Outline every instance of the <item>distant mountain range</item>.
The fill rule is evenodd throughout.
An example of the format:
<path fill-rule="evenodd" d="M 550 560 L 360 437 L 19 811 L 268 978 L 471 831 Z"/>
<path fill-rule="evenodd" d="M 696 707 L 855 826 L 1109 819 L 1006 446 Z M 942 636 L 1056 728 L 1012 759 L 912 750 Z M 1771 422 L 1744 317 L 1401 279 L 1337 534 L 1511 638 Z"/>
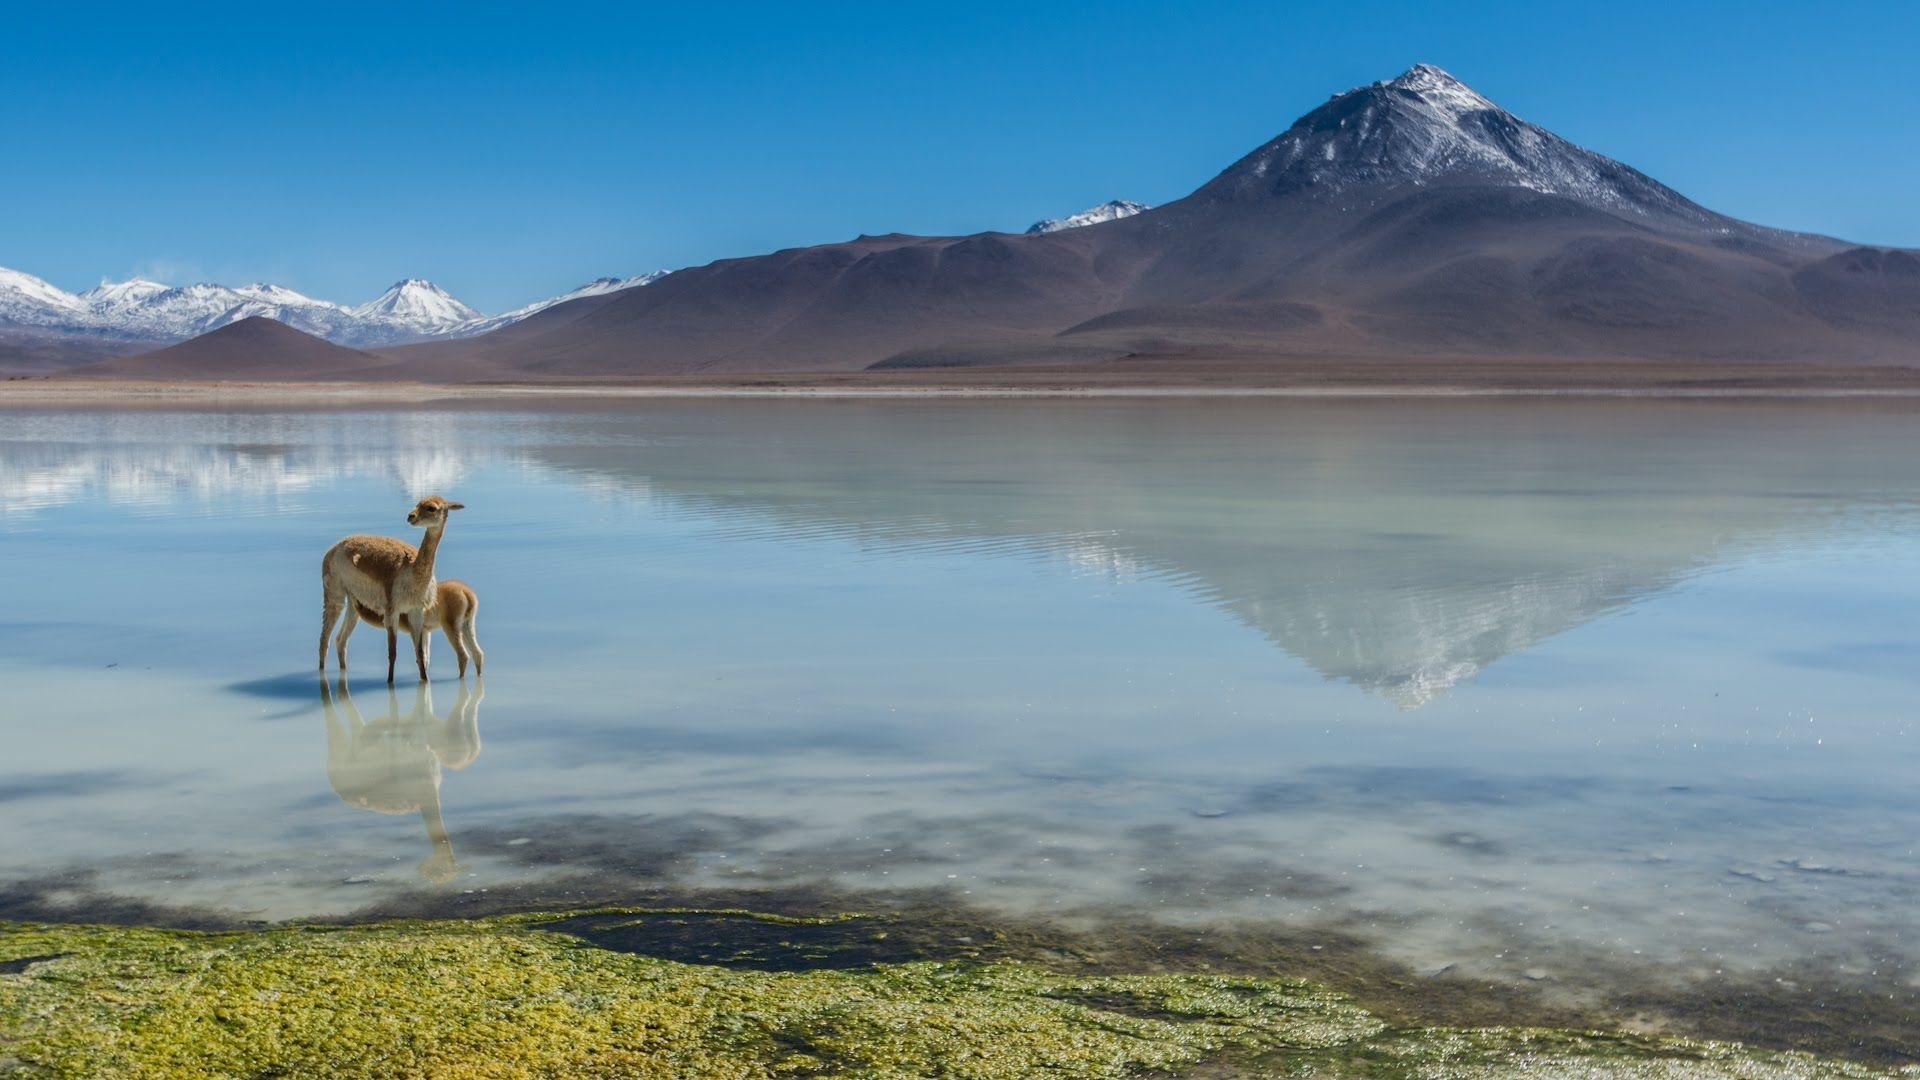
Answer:
<path fill-rule="evenodd" d="M 927 238 L 896 233 L 717 262 L 676 272 L 651 284 L 556 301 L 486 331 L 433 308 L 447 329 L 418 331 L 411 346 L 375 345 L 395 377 L 505 379 L 982 365 L 1099 363 L 1124 358 L 1330 359 L 1483 357 L 1920 364 L 1920 254 L 1758 226 L 1710 211 L 1628 166 L 1577 146 L 1509 113 L 1437 67 L 1423 65 L 1334 97 L 1182 199 L 1151 209 L 1116 202 L 1020 233 Z M 103 370 L 138 376 L 137 358 Z M 45 303 L 44 282 L 21 289 Z M 273 357 L 261 356 L 260 375 L 272 378 Z"/>
<path fill-rule="evenodd" d="M 236 287 L 204 283 L 176 287 L 138 278 L 101 284 L 80 294 L 69 293 L 24 272 L 0 268 L 0 343 L 64 339 L 71 347 L 94 341 L 106 351 L 180 341 L 254 317 L 264 317 L 349 348 L 372 348 L 430 339 L 469 336 L 499 328 L 558 303 L 651 283 L 666 274 L 664 270 L 629 278 L 600 278 L 565 293 L 489 318 L 429 281 L 410 279 L 396 283 L 376 298 L 352 307 L 307 296 L 279 285 L 253 284 Z"/>

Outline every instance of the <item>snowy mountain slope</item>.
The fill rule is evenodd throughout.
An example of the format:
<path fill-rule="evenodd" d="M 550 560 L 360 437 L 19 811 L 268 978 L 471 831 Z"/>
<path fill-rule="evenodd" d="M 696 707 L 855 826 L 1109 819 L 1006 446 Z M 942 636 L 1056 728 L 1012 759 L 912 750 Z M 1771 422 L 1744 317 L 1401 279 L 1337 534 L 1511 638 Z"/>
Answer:
<path fill-rule="evenodd" d="M 0 267 L 0 326 L 31 327 L 65 330 L 84 330 L 94 328 L 99 325 L 80 298 L 30 274 Z"/>
<path fill-rule="evenodd" d="M 103 324 L 124 333 L 165 340 L 194 336 L 255 314 L 266 314 L 310 332 L 331 332 L 346 325 L 345 309 L 277 285 L 253 284 L 235 289 L 209 282 L 173 287 L 137 278 L 117 283 L 105 282 L 79 296 L 88 309 Z"/>
<path fill-rule="evenodd" d="M 1589 206 L 1696 226 L 1730 222 L 1628 166 L 1585 149 L 1508 112 L 1437 66 L 1419 63 L 1401 75 L 1339 94 L 1224 171 L 1197 194 L 1204 196 L 1257 200 L 1304 190 L 1338 193 L 1361 187 L 1445 184 L 1494 184 L 1574 199 Z"/>
<path fill-rule="evenodd" d="M 395 283 L 379 296 L 351 310 L 351 315 L 366 327 L 367 333 L 378 336 L 380 327 L 388 327 L 397 339 L 410 335 L 425 337 L 437 336 L 483 317 L 481 313 L 455 298 L 432 282 L 421 279 L 408 279 Z"/>
<path fill-rule="evenodd" d="M 136 317 L 133 313 L 158 296 L 169 291 L 170 287 L 161 283 L 135 277 L 122 282 L 109 282 L 104 280 L 98 285 L 79 294 L 78 298 L 95 316 L 110 322 L 119 322 Z"/>
<path fill-rule="evenodd" d="M 580 298 L 605 294 L 654 283 L 668 274 L 668 270 L 657 270 L 652 272 L 628 278 L 603 277 L 584 284 L 566 293 L 534 302 L 499 315 L 475 320 L 459 328 L 448 336 L 466 337 L 481 334 L 519 321 L 555 305 Z"/>
<path fill-rule="evenodd" d="M 1087 226 L 1130 217 L 1151 209 L 1150 205 L 1127 200 L 1113 200 L 1062 218 L 1046 219 L 1035 223 L 1025 231 L 1029 234 L 1043 234 Z"/>
<path fill-rule="evenodd" d="M 344 305 L 312 298 L 285 287 L 271 284 L 258 283 L 240 287 L 232 291 L 248 299 L 272 306 L 295 307 L 315 307 L 333 310 L 345 310 Z"/>

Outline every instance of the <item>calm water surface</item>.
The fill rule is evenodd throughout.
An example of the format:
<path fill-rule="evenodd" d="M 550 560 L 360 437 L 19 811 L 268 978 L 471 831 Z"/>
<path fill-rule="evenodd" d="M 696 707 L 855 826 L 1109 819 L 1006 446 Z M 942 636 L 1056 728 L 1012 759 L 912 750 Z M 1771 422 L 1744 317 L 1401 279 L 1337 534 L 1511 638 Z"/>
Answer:
<path fill-rule="evenodd" d="M 922 890 L 1008 913 L 1338 928 L 1417 968 L 1568 985 L 1624 968 L 1674 978 L 1792 970 L 1915 989 L 1920 652 L 1920 416 L 1908 405 L 1534 402 L 682 402 L 579 409 L 259 412 L 13 410 L 0 423 L 0 914 L 88 913 L 112 899 L 261 920 L 351 914 L 403 893 L 456 897 L 536 881 L 664 887 L 822 887 L 862 896 Z M 350 531 L 412 536 L 404 511 L 429 492 L 464 500 L 441 549 L 440 573 L 476 585 L 488 677 L 461 682 L 441 640 L 430 687 L 383 685 L 383 639 L 362 628 L 348 686 L 323 694 L 314 667 L 321 551 Z"/>

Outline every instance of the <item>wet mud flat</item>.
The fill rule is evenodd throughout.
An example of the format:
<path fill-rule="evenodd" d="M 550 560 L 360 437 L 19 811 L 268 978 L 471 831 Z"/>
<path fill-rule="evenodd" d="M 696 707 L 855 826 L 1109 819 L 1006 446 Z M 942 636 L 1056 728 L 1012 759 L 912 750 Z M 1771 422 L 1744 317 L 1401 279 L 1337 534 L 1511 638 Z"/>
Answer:
<path fill-rule="evenodd" d="M 1118 357 L 1096 363 L 968 363 L 811 372 L 467 379 L 459 381 L 194 379 L 160 381 L 115 378 L 26 376 L 0 377 L 0 403 L 12 406 L 75 402 L 116 408 L 194 399 L 281 405 L 402 402 L 416 404 L 519 399 L 615 401 L 638 398 L 761 396 L 858 396 L 893 397 L 1207 395 L 1408 395 L 1751 396 L 1755 397 L 1904 396 L 1920 395 L 1920 370 L 1902 365 L 1809 361 L 1673 360 L 1436 354 L 1418 357 L 1202 349 L 1178 354 Z"/>
<path fill-rule="evenodd" d="M 845 1075 L 912 1076 L 1349 1075 L 1918 1076 L 1913 987 L 1842 980 L 1812 970 L 1694 985 L 1563 967 L 1551 980 L 1609 988 L 1576 995 L 1408 969 L 1378 956 L 1360 937 L 1255 926 L 1176 926 L 1129 920 L 1024 920 L 973 910 L 938 896 L 856 898 L 811 890 L 657 893 L 639 905 L 538 907 L 605 887 L 586 880 L 455 895 L 426 888 L 330 923 L 241 925 L 215 913 L 90 902 L 66 887 L 59 904 L 15 890 L 0 913 L 0 1066 L 13 1075 L 239 1074 L 244 1075 Z M 132 921 L 127 926 L 63 922 L 84 910 Z"/>

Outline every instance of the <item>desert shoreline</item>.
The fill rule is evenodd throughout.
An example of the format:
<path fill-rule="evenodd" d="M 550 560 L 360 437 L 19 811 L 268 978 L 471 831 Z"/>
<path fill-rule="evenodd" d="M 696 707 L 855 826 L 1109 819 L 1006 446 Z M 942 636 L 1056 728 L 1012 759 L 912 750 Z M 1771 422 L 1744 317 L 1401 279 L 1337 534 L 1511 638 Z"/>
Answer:
<path fill-rule="evenodd" d="M 1135 366 L 950 368 L 880 371 L 672 375 L 570 380 L 439 382 L 407 381 L 138 380 L 22 375 L 0 380 L 0 405 L 153 403 L 157 402 L 361 404 L 534 400 L 631 400 L 697 398 L 921 399 L 926 398 L 1170 398 L 1573 397 L 1596 398 L 1920 398 L 1920 369 L 1874 365 L 1620 361 L 1573 364 L 1504 359 L 1438 363 L 1430 361 L 1316 361 Z"/>

